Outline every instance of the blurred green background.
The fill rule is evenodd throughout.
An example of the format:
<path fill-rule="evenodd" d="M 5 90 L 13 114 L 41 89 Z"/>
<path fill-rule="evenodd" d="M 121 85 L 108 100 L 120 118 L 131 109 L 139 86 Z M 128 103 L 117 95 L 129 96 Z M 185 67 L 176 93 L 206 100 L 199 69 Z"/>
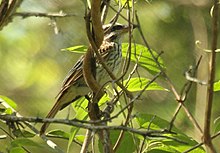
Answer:
<path fill-rule="evenodd" d="M 32 17 L 27 18 L 15 17 L 12 23 L 8 24 L 0 33 L 0 71 L 0 95 L 4 95 L 14 100 L 18 105 L 17 111 L 24 116 L 35 116 L 44 117 L 53 105 L 56 96 L 66 75 L 81 54 L 66 52 L 62 52 L 61 49 L 76 45 L 88 45 L 88 42 L 85 31 L 84 14 L 84 5 L 82 1 L 56 0 L 40 0 L 36 1 L 32 0 L 25 0 L 17 11 L 22 12 L 57 12 L 62 11 L 73 14 L 75 16 L 55 19 L 60 33 L 55 34 L 52 21 L 48 18 Z M 167 68 L 167 73 L 175 86 L 180 92 L 185 82 L 184 72 L 188 69 L 190 65 L 194 65 L 200 56 L 204 55 L 199 69 L 198 78 L 202 80 L 207 80 L 207 54 L 202 50 L 210 48 L 211 36 L 211 19 L 210 15 L 211 1 L 207 0 L 152 0 L 149 2 L 142 0 L 137 0 L 135 6 L 146 38 L 151 47 L 159 53 L 163 51 L 162 57 Z M 172 93 L 166 92 L 157 92 L 146 92 L 141 99 L 135 105 L 135 110 L 141 112 L 155 114 L 165 119 L 170 120 L 175 110 L 177 103 Z M 202 126 L 203 122 L 205 91 L 206 87 L 193 85 L 187 99 L 186 104 L 189 109 L 195 116 Z M 191 136 L 200 141 L 200 137 L 189 121 L 184 111 L 181 111 L 174 125 L 187 132 Z M 219 103 L 220 94 L 217 91 L 215 94 L 213 112 L 213 120 L 220 116 Z M 135 30 L 134 35 L 136 43 L 144 44 L 139 33 Z M 220 76 L 219 68 L 217 71 L 216 80 L 219 80 Z M 168 87 L 164 80 L 160 80 L 161 85 Z M 114 15 L 113 11 L 110 11 L 108 20 Z M 198 46 L 194 44 L 198 39 L 202 43 Z M 219 55 L 217 55 L 217 66 L 220 64 Z M 67 112 L 64 111 L 58 115 L 66 116 Z M 213 142 L 220 143 L 220 137 Z M 119 22 L 126 23 L 122 18 Z M 6 142 L 0 140 L 0 145 Z M 126 10 L 122 13 L 126 16 Z M 147 76 L 144 71 L 142 75 Z M 213 123 L 213 130 L 215 126 Z"/>

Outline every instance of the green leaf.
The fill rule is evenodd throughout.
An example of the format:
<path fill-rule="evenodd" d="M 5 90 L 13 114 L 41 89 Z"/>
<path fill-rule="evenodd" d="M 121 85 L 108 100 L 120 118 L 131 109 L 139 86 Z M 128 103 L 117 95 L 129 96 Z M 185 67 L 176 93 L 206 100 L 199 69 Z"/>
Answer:
<path fill-rule="evenodd" d="M 138 64 L 144 68 L 150 73 L 152 74 L 156 74 L 156 73 L 160 72 L 160 68 L 159 68 L 157 63 L 155 61 L 147 47 L 144 46 L 139 44 L 131 44 L 131 61 L 136 62 L 138 61 Z M 122 46 L 122 56 L 125 57 L 126 57 L 129 44 L 127 43 L 123 43 Z M 158 55 L 155 51 L 152 50 L 154 57 L 157 57 L 158 62 L 163 69 L 165 69 L 164 63 L 163 62 L 160 56 L 159 58 Z"/>
<path fill-rule="evenodd" d="M 139 113 L 135 115 L 135 118 L 137 122 L 141 129 L 142 128 L 148 128 L 152 130 L 154 130 L 167 129 L 169 126 L 169 122 L 165 120 L 154 115 L 149 114 L 145 114 Z"/>
<path fill-rule="evenodd" d="M 214 122 L 214 129 L 215 127 L 214 132 L 216 133 L 220 131 L 220 117 L 219 117 L 215 119 Z"/>
<path fill-rule="evenodd" d="M 183 133 L 175 127 L 173 127 L 172 132 L 174 132 L 174 134 L 169 133 L 158 135 L 159 134 L 156 135 L 157 139 L 156 140 L 153 138 L 147 138 L 150 140 L 146 142 L 148 147 L 147 150 L 152 150 L 152 152 L 158 152 L 160 149 L 161 153 L 162 151 L 169 152 L 177 152 L 177 153 L 186 151 L 187 150 L 198 144 L 197 142 Z M 154 115 L 138 113 L 135 117 L 135 118 L 137 122 L 140 127 L 141 128 L 153 130 L 160 130 L 169 129 L 167 128 L 171 125 L 170 124 L 169 122 Z M 198 147 L 200 148 L 195 149 L 195 153 L 197 152 L 200 153 L 205 153 L 204 149 L 202 147 Z M 141 138 L 139 137 L 138 137 L 139 139 Z"/>
<path fill-rule="evenodd" d="M 108 94 L 104 94 L 101 99 L 100 99 L 98 103 L 99 105 L 100 106 L 101 106 L 106 103 L 106 102 L 111 100 Z"/>
<path fill-rule="evenodd" d="M 0 95 L 0 102 L 4 102 L 8 104 L 10 107 L 4 106 L 7 108 L 9 108 L 12 107 L 10 108 L 16 109 L 17 107 L 17 105 L 14 101 L 7 97 L 2 95 Z"/>
<path fill-rule="evenodd" d="M 124 6 L 124 4 L 126 8 L 127 6 L 127 0 L 115 0 L 118 5 L 120 4 L 120 5 Z M 129 7 L 132 7 L 132 0 L 128 0 L 129 4 Z"/>
<path fill-rule="evenodd" d="M 10 153 L 26 153 L 26 151 L 21 147 L 14 147 L 10 149 Z"/>
<path fill-rule="evenodd" d="M 135 152 L 136 148 L 138 142 L 134 143 L 133 137 L 131 133 L 127 132 L 125 132 L 122 140 L 120 144 L 120 146 L 117 151 L 117 153 L 131 153 Z M 110 139 L 112 144 L 115 144 L 118 139 L 118 137 L 120 133 L 120 131 L 110 131 Z M 99 152 L 103 152 L 103 147 L 101 142 L 99 139 Z"/>
<path fill-rule="evenodd" d="M 197 142 L 190 137 L 189 137 L 183 133 L 178 132 L 177 134 L 165 134 L 168 136 L 172 138 L 175 138 L 173 139 L 163 139 L 161 142 L 166 146 L 170 146 L 168 147 L 174 149 L 179 152 L 183 152 L 189 149 L 198 144 Z M 191 152 L 194 153 L 205 153 L 205 150 L 201 147 L 195 149 Z M 180 140 L 182 142 L 180 142 L 176 140 Z"/>
<path fill-rule="evenodd" d="M 19 146 L 32 146 L 41 147 L 41 145 L 37 143 L 30 139 L 24 138 L 17 138 L 11 142 L 11 145 L 14 146 L 18 147 Z"/>
<path fill-rule="evenodd" d="M 14 111 L 14 109 L 12 108 L 6 108 L 4 112 L 5 113 L 9 115 L 11 115 Z"/>
<path fill-rule="evenodd" d="M 31 138 L 35 136 L 35 134 L 30 132 L 26 130 L 16 129 L 17 130 L 13 130 L 13 134 L 17 137 L 20 137 Z"/>
<path fill-rule="evenodd" d="M 85 135 L 76 135 L 75 137 L 76 141 L 81 142 L 79 143 L 83 143 L 85 138 Z"/>
<path fill-rule="evenodd" d="M 79 130 L 80 129 L 76 127 L 72 127 L 70 133 L 68 144 L 67 151 L 67 153 L 69 152 L 70 146 L 72 143 L 75 137 L 75 136 Z"/>
<path fill-rule="evenodd" d="M 150 82 L 150 79 L 144 78 L 131 78 L 129 81 L 129 83 L 128 80 L 126 80 L 124 81 L 124 85 L 125 83 L 126 85 L 128 81 L 128 84 L 127 88 L 128 90 L 133 92 L 136 91 L 140 91 L 144 89 L 146 85 Z M 147 90 L 161 90 L 168 91 L 168 90 L 160 86 L 155 82 L 151 83 L 146 89 Z"/>
<path fill-rule="evenodd" d="M 217 92 L 215 91 L 220 91 L 220 79 L 219 81 L 214 83 L 214 91 Z"/>
<path fill-rule="evenodd" d="M 56 137 L 65 139 L 69 139 L 69 133 L 65 132 L 64 131 L 59 129 L 54 129 L 56 130 L 49 131 L 47 134 L 47 136 L 52 137 Z"/>
<path fill-rule="evenodd" d="M 78 100 L 73 103 L 72 104 L 73 108 L 76 113 L 77 114 L 73 117 L 80 120 L 85 120 L 88 116 L 87 108 L 88 104 L 88 100 L 84 97 L 79 98 Z"/>
<path fill-rule="evenodd" d="M 156 141 L 150 144 L 149 145 L 147 149 L 148 151 L 146 152 L 151 153 L 180 153 L 178 152 L 174 149 L 170 148 L 170 147 L 165 145 L 162 143 L 157 141 L 156 143 Z"/>
<path fill-rule="evenodd" d="M 78 45 L 80 46 L 75 46 L 63 49 L 60 50 L 62 51 L 68 51 L 76 53 L 86 53 L 88 47 L 84 45 Z"/>
<path fill-rule="evenodd" d="M 160 70 L 157 64 L 154 59 L 151 55 L 150 52 L 147 47 L 144 46 L 139 44 L 131 44 L 131 61 L 136 62 L 137 62 L 138 59 L 138 64 L 144 68 L 150 73 L 152 74 L 156 74 L 156 73 L 160 72 Z M 79 46 L 68 47 L 70 48 L 61 49 L 61 51 L 70 51 L 76 53 L 85 53 L 87 50 L 87 46 L 83 45 L 77 45 Z M 122 43 L 122 56 L 125 58 L 127 54 L 127 50 L 129 45 L 128 43 Z M 157 59 L 162 68 L 165 69 L 164 63 L 163 62 L 160 56 L 159 58 L 158 55 L 155 51 L 152 50 L 154 57 L 158 57 Z"/>

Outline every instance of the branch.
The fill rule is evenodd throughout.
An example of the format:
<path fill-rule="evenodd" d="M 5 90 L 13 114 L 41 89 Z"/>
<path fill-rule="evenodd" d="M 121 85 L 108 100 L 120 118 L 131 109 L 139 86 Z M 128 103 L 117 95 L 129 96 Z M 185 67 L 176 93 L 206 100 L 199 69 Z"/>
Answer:
<path fill-rule="evenodd" d="M 83 62 L 83 75 L 87 85 L 90 87 L 94 94 L 94 96 L 91 103 L 90 102 L 88 108 L 89 112 L 89 116 L 91 120 L 99 120 L 100 118 L 100 111 L 97 103 L 104 94 L 104 92 L 99 84 L 96 80 L 95 77 L 96 73 L 96 69 L 92 71 L 92 67 L 96 67 L 96 61 L 94 57 L 94 51 L 97 55 L 100 55 L 98 51 L 99 48 L 102 43 L 104 38 L 104 34 L 102 26 L 101 17 L 101 0 L 92 0 L 91 5 L 91 12 L 89 12 L 89 14 L 85 16 L 86 22 L 86 27 L 87 35 L 89 39 L 91 45 L 87 51 Z M 101 141 L 103 145 L 104 152 L 113 152 L 112 149 L 110 140 L 109 135 L 109 131 L 105 130 L 102 130 L 97 132 Z M 92 26 L 92 30 L 94 31 L 91 31 L 90 24 L 90 16 L 91 14 Z M 98 126 L 97 124 L 94 125 Z M 105 124 L 104 121 L 103 124 Z"/>
<path fill-rule="evenodd" d="M 208 80 L 207 97 L 205 114 L 204 133 L 204 142 L 208 150 L 208 152 L 215 153 L 216 153 L 216 151 L 212 143 L 210 135 L 211 114 L 212 110 L 213 96 L 213 88 L 215 79 L 216 59 L 216 54 L 215 50 L 217 49 L 218 31 L 218 22 L 219 6 L 219 2 L 218 0 L 214 0 L 213 10 L 212 15 L 213 15 L 212 26 L 212 48 L 211 46 L 212 52 L 210 53 L 210 57 L 208 71 L 209 76 Z"/>
<path fill-rule="evenodd" d="M 147 137 L 145 136 L 154 137 L 157 133 L 158 135 L 162 134 L 165 134 L 170 133 L 169 131 L 165 130 L 147 130 L 149 131 L 144 130 L 140 130 L 128 127 L 122 126 L 113 126 L 93 125 L 87 125 L 80 123 L 76 122 L 75 120 L 59 119 L 33 117 L 20 117 L 9 115 L 0 115 L 0 119 L 5 121 L 12 122 L 26 122 L 41 123 L 51 123 L 64 124 L 66 125 L 78 127 L 83 129 L 87 129 L 92 131 L 105 130 L 122 130 L 134 133 L 135 134 L 141 135 Z"/>
<path fill-rule="evenodd" d="M 163 76 L 166 80 L 171 89 L 171 90 L 173 93 L 176 99 L 176 100 L 179 104 L 179 106 L 177 108 L 173 118 L 171 122 L 171 124 L 173 124 L 172 122 L 174 122 L 175 118 L 175 117 L 179 111 L 181 107 L 183 107 L 185 112 L 189 118 L 190 120 L 197 129 L 201 132 L 202 132 L 202 131 L 199 125 L 196 120 L 193 116 L 183 104 L 183 100 L 185 100 L 183 96 L 182 98 L 182 95 L 178 94 L 178 93 L 175 87 L 172 82 L 169 78 L 165 72 L 163 68 L 160 64 L 158 60 L 153 53 L 148 43 L 145 38 L 141 28 L 140 26 L 140 22 L 136 12 L 135 16 L 136 15 L 137 22 L 139 26 L 138 25 L 138 29 L 146 47 L 147 47 L 151 55 L 161 72 Z M 172 125 L 171 126 L 170 128 L 172 128 Z M 189 89 L 185 88 L 187 89 L 186 91 Z"/>
<path fill-rule="evenodd" d="M 91 3 L 91 16 L 92 22 L 94 33 L 95 42 L 97 46 L 98 49 L 99 47 L 102 43 L 104 37 L 104 33 L 102 28 L 101 15 L 101 9 L 100 11 L 101 4 L 101 0 L 92 0 Z"/>
<path fill-rule="evenodd" d="M 128 59 L 126 61 L 127 64 L 123 65 L 126 66 L 127 66 L 127 70 L 128 70 L 130 62 L 131 50 L 131 42 L 132 34 L 131 32 L 133 31 L 129 30 L 129 39 L 128 54 Z M 133 110 L 133 103 L 130 103 L 129 108 L 128 106 L 128 111 L 125 121 L 123 125 L 126 126 L 128 125 L 130 120 L 131 114 Z M 114 149 L 113 147 L 114 152 L 116 152 L 120 145 L 124 136 L 124 131 L 121 131 L 117 140 L 114 146 Z M 128 0 L 127 3 L 128 11 L 127 9 L 128 19 L 128 24 L 130 30 L 131 28 L 131 16 L 130 11 L 131 13 L 130 9 L 129 2 Z M 125 70 L 123 75 L 125 75 L 127 71 L 126 72 Z"/>
<path fill-rule="evenodd" d="M 54 18 L 59 18 L 68 17 L 77 16 L 74 14 L 67 14 L 62 11 L 61 11 L 57 13 L 50 13 L 34 12 L 17 12 L 12 15 L 15 16 L 19 16 L 23 18 L 34 17 L 39 17 Z"/>
<path fill-rule="evenodd" d="M 2 30 L 2 28 L 12 21 L 12 15 L 17 9 L 21 4 L 23 0 L 2 0 L 0 6 L 0 30 Z"/>
<path fill-rule="evenodd" d="M 192 151 L 197 148 L 205 144 L 203 143 L 205 142 L 202 142 L 200 143 L 185 151 L 182 153 L 187 153 Z M 218 132 L 212 136 L 211 137 L 212 140 L 218 137 L 219 135 L 220 137 L 220 131 Z"/>
<path fill-rule="evenodd" d="M 199 131 L 202 136 L 203 132 L 200 126 L 196 120 L 193 116 L 188 110 L 184 104 L 184 103 L 186 100 L 189 92 L 191 88 L 192 84 L 195 81 L 189 80 L 186 78 L 188 80 L 183 87 L 183 88 L 179 97 L 180 97 L 179 102 L 178 100 L 179 104 L 180 105 L 178 105 L 174 114 L 170 122 L 170 125 L 169 130 L 171 130 L 174 122 L 176 118 L 179 113 L 180 110 L 183 106 L 183 108 L 185 111 L 188 117 L 194 126 Z M 197 70 L 199 65 L 202 58 L 203 57 L 200 57 L 194 69 L 192 68 L 191 67 L 188 71 L 192 77 L 195 77 L 196 71 Z"/>
<path fill-rule="evenodd" d="M 25 118 L 21 115 L 9 105 L 3 100 L 0 97 L 0 101 L 2 105 L 6 108 L 10 108 L 12 111 L 13 112 L 13 117 Z M 53 141 L 49 140 L 44 136 L 40 137 L 52 148 L 56 150 L 58 152 L 62 152 L 62 151 Z M 39 130 L 36 129 L 32 124 L 27 121 L 23 120 L 22 122 L 30 129 L 36 134 L 38 135 L 39 134 Z M 4 115 L 0 115 L 0 119 L 4 120 L 7 122 L 11 121 L 10 120 L 10 119 L 9 120 L 5 118 L 5 120 L 4 117 L 7 116 L 9 117 L 7 118 L 12 118 L 11 117 L 12 115 Z M 4 132 L 7 134 L 8 134 L 5 130 Z M 14 122 L 16 122 L 15 120 Z"/>
<path fill-rule="evenodd" d="M 85 57 L 83 63 L 83 75 L 86 82 L 86 83 L 93 92 L 94 93 L 96 98 L 95 98 L 92 100 L 96 99 L 96 103 L 104 94 L 104 90 L 103 92 L 102 88 L 97 81 L 96 82 L 95 75 L 96 75 L 94 71 L 96 71 L 97 70 L 92 70 L 92 67 L 96 67 L 95 62 L 96 62 L 94 58 L 94 53 L 93 55 L 94 50 L 93 45 L 96 46 L 90 30 L 90 12 L 85 16 L 86 28 L 87 36 L 90 42 L 90 44 L 94 44 L 90 46 L 89 47 L 85 55 Z M 96 47 L 97 51 L 98 53 L 98 51 L 97 47 Z"/>

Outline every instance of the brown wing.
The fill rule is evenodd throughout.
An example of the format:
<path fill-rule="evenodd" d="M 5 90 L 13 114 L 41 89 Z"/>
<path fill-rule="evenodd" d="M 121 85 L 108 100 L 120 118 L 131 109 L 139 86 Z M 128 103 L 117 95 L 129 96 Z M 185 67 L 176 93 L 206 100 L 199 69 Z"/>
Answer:
<path fill-rule="evenodd" d="M 83 77 L 83 64 L 84 56 L 81 56 L 79 60 L 77 62 L 68 73 L 68 74 L 64 80 L 63 83 L 62 87 L 60 91 L 56 97 L 57 99 L 58 100 L 62 95 L 65 91 L 67 89 L 71 86 L 75 84 L 77 81 L 78 80 Z"/>
<path fill-rule="evenodd" d="M 82 81 L 83 79 L 82 67 L 84 56 L 82 56 L 73 67 L 69 72 L 65 80 L 64 79 L 63 85 L 61 89 L 56 98 L 58 99 L 46 117 L 47 118 L 52 118 L 56 115 L 58 111 L 62 109 L 71 103 L 71 102 L 80 97 L 80 96 L 81 95 L 77 96 L 77 93 L 72 92 L 71 89 L 72 88 L 76 88 L 74 87 L 75 85 L 77 89 L 77 83 L 80 81 L 78 81 L 81 77 Z M 44 123 L 41 128 L 40 133 L 41 135 L 45 133 L 46 130 L 49 125 L 49 123 Z"/>

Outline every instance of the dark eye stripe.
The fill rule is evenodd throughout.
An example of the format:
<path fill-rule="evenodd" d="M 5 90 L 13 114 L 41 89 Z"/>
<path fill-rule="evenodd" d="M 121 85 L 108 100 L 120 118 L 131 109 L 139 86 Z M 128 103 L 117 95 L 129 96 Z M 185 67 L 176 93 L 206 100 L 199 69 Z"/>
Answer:
<path fill-rule="evenodd" d="M 114 27 L 113 25 L 112 31 L 120 30 L 124 27 L 121 25 L 115 25 Z"/>
<path fill-rule="evenodd" d="M 109 32 L 111 31 L 115 31 L 123 29 L 124 26 L 122 25 L 118 25 L 118 24 L 113 26 L 112 28 L 110 23 L 109 25 L 105 26 L 103 30 L 108 33 Z M 111 29 L 108 28 L 111 27 Z"/>

